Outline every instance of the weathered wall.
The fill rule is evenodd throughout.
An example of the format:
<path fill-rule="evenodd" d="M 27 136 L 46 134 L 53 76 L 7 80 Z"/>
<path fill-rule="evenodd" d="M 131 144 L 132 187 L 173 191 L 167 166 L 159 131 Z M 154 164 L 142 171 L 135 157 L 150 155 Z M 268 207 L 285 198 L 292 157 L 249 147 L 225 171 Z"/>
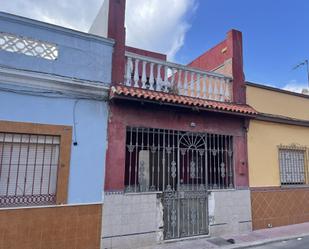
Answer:
<path fill-rule="evenodd" d="M 102 248 L 106 249 L 141 248 L 148 246 L 154 245 L 163 241 L 163 229 L 164 231 L 162 198 L 161 194 L 153 192 L 145 193 L 129 193 L 125 194 L 120 192 L 110 192 L 105 197 L 103 220 L 103 226 L 102 239 Z M 243 233 L 251 231 L 251 214 L 250 191 L 248 190 L 219 190 L 211 191 L 208 197 L 208 211 L 209 217 L 204 217 L 209 223 L 209 235 L 214 236 Z"/>
<path fill-rule="evenodd" d="M 247 96 L 247 103 L 253 107 L 258 111 L 264 113 L 279 115 L 304 120 L 309 120 L 309 111 L 305 111 L 309 109 L 309 96 L 298 96 L 291 94 L 286 93 L 254 86 L 247 84 L 246 88 Z"/>
<path fill-rule="evenodd" d="M 309 188 L 289 188 L 291 189 L 283 188 L 265 188 L 264 190 L 262 188 L 251 191 L 252 205 L 252 215 L 253 229 L 261 229 L 266 228 L 269 226 L 273 227 L 306 222 L 309 222 Z"/>
<path fill-rule="evenodd" d="M 242 32 L 235 30 L 230 30 L 227 34 L 226 39 L 212 48 L 207 51 L 187 65 L 189 66 L 209 71 L 213 71 L 225 74 L 233 77 L 233 101 L 240 103 L 246 103 L 245 82 L 244 83 L 243 63 L 242 40 Z"/>
<path fill-rule="evenodd" d="M 100 101 L 80 100 L 76 102 L 75 111 L 76 126 L 73 130 L 73 135 L 76 131 L 76 136 L 77 146 L 72 145 L 68 193 L 68 203 L 85 203 L 102 201 L 102 196 L 104 176 L 104 168 L 107 132 L 107 119 L 108 111 L 106 102 Z M 23 95 L 0 91 L 0 106 L 2 107 L 0 113 L 0 120 L 61 125 L 67 125 L 74 127 L 73 115 L 75 102 L 77 100 L 71 99 L 40 97 L 28 95 Z M 72 140 L 75 141 L 75 136 Z"/>
<path fill-rule="evenodd" d="M 125 21 L 125 12 L 126 0 L 120 0 L 116 1 L 109 1 L 108 20 L 108 26 L 107 33 L 108 37 L 115 40 L 114 50 L 112 56 L 112 83 L 115 84 L 123 83 L 125 72 L 125 42 L 126 38 Z"/>
<path fill-rule="evenodd" d="M 100 203 L 95 205 L 63 206 L 52 207 L 32 208 L 0 209 L 0 248 L 7 249 L 37 249 L 41 248 L 48 249 L 100 249 L 101 222 L 102 206 Z"/>
<path fill-rule="evenodd" d="M 126 104 L 120 103 L 111 103 L 110 108 L 110 114 L 108 128 L 108 140 L 113 142 L 109 144 L 106 157 L 106 168 L 105 191 L 120 190 L 124 190 L 125 153 L 126 126 L 171 129 L 198 132 L 207 132 L 231 135 L 235 136 L 234 141 L 235 158 L 234 156 L 236 187 L 248 187 L 248 182 L 246 148 L 246 141 L 244 125 L 244 119 L 226 115 L 204 112 L 197 112 L 185 110 L 173 109 L 161 106 L 148 106 L 126 102 Z M 193 121 L 196 125 L 196 127 L 189 126 Z"/>
<path fill-rule="evenodd" d="M 17 53 L 0 50 L 0 63 L 3 68 L 14 68 L 15 75 L 8 77 L 5 73 L 1 74 L 0 107 L 0 120 L 46 124 L 65 125 L 73 127 L 73 142 L 78 142 L 77 146 L 72 146 L 69 183 L 68 203 L 85 203 L 102 201 L 102 195 L 104 175 L 104 168 L 106 144 L 107 120 L 108 111 L 106 102 L 93 100 L 83 100 L 81 94 L 77 97 L 72 86 L 68 92 L 68 84 L 62 82 L 64 75 L 66 79 L 88 80 L 83 83 L 91 85 L 88 81 L 97 81 L 107 86 L 111 83 L 111 73 L 113 41 L 88 34 L 4 13 L 0 13 L 0 31 L 57 44 L 58 51 L 58 58 L 54 60 L 49 60 Z M 66 86 L 66 94 L 56 92 L 54 85 L 49 82 L 41 85 L 43 89 L 31 88 L 23 83 L 23 79 L 15 78 L 16 72 L 24 72 L 27 71 L 29 81 L 37 82 L 37 72 L 56 81 L 60 85 Z"/>
<path fill-rule="evenodd" d="M 8 52 L 0 50 L 0 64 L 10 67 L 40 72 L 65 76 L 74 78 L 83 79 L 108 83 L 111 82 L 111 61 L 114 41 L 92 35 L 40 22 L 4 13 L 0 13 L 0 28 L 1 32 L 6 32 L 47 42 L 52 43 L 57 45 L 59 51 L 57 60 L 48 60 L 16 53 Z"/>
<path fill-rule="evenodd" d="M 209 207 L 209 234 L 212 236 L 218 236 L 243 233 L 250 232 L 252 228 L 251 213 L 250 190 L 218 190 L 210 192 L 208 203 Z"/>
<path fill-rule="evenodd" d="M 118 193 L 107 193 L 105 197 L 103 219 L 102 244 L 101 249 L 121 249 L 125 248 L 128 249 L 143 248 L 155 244 L 163 239 L 163 233 L 161 228 L 163 225 L 162 207 L 156 193 L 150 193 L 124 194 L 120 192 Z"/>
<path fill-rule="evenodd" d="M 223 41 L 213 47 L 198 57 L 188 64 L 188 66 L 201 69 L 204 70 L 210 71 L 214 70 L 220 66 L 224 65 L 225 61 L 231 58 L 231 52 L 230 50 L 228 54 L 227 51 L 227 44 L 226 40 L 223 40 Z M 232 75 L 232 71 L 228 72 L 229 77 L 230 76 Z"/>
<path fill-rule="evenodd" d="M 145 56 L 158 59 L 163 60 L 167 61 L 166 60 L 167 56 L 164 54 L 156 52 L 145 50 L 133 47 L 127 46 L 126 47 L 126 51 L 129 52 L 130 52 L 144 56 Z"/>

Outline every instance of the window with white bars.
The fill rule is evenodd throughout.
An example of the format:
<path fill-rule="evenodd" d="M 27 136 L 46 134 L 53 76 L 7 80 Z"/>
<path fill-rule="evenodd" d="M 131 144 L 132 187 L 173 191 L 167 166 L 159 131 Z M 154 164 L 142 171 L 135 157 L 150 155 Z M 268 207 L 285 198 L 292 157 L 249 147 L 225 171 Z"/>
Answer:
<path fill-rule="evenodd" d="M 306 148 L 293 146 L 294 147 L 279 146 L 279 157 L 280 175 L 281 185 L 299 185 L 306 184 L 308 180 L 307 178 L 308 170 L 307 172 L 306 152 Z"/>
<path fill-rule="evenodd" d="M 56 195 L 57 175 L 58 167 L 60 140 L 59 136 L 24 134 L 10 133 L 0 133 L 0 207 L 14 206 L 35 205 L 55 204 Z"/>

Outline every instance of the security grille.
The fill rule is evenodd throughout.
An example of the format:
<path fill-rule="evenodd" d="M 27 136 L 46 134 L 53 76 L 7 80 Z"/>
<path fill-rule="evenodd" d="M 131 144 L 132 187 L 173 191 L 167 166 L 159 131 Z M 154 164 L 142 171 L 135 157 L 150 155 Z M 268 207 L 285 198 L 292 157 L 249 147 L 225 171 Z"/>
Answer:
<path fill-rule="evenodd" d="M 295 185 L 306 184 L 307 178 L 306 152 L 306 148 L 293 146 L 289 147 L 285 146 L 280 146 L 279 149 L 279 157 L 280 173 L 281 185 Z"/>
<path fill-rule="evenodd" d="M 126 146 L 126 160 L 125 183 L 127 192 L 177 190 L 177 186 L 184 185 L 190 185 L 192 189 L 197 189 L 202 185 L 208 189 L 220 189 L 233 188 L 234 184 L 233 167 L 233 155 L 232 136 L 206 133 L 190 133 L 182 131 L 147 128 L 134 128 L 130 127 L 127 131 Z"/>
<path fill-rule="evenodd" d="M 34 135 L 26 134 L 0 133 L 0 207 L 31 205 L 55 204 L 59 151 L 60 141 L 60 137 L 56 136 Z"/>
<path fill-rule="evenodd" d="M 232 136 L 206 133 L 196 133 L 163 129 L 143 128 L 134 128 L 131 127 L 127 129 L 125 183 L 127 192 L 162 191 L 163 214 L 164 228 L 164 239 L 171 239 L 206 234 L 208 233 L 208 189 L 224 189 L 233 187 L 233 148 Z"/>

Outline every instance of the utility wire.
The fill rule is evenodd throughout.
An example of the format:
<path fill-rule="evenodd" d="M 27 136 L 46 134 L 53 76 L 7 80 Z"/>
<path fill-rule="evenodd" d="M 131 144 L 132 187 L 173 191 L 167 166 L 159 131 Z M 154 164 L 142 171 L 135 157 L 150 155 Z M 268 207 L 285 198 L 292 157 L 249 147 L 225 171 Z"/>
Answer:
<path fill-rule="evenodd" d="M 46 90 L 40 91 L 32 90 L 18 89 L 14 89 L 7 87 L 0 87 L 0 91 L 9 92 L 17 94 L 26 95 L 30 95 L 34 96 L 51 98 L 78 99 L 92 100 L 101 101 L 105 99 L 102 97 L 95 97 L 85 94 L 72 94 L 60 91 L 44 91 Z"/>

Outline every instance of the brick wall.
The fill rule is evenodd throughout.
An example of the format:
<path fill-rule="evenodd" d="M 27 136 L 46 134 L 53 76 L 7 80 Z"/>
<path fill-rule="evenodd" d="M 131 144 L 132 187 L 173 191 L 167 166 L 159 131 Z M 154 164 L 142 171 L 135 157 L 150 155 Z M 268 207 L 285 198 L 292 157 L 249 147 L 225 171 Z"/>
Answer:
<path fill-rule="evenodd" d="M 0 248 L 3 249 L 86 249 L 100 249 L 100 244 L 102 204 L 94 204 L 92 205 L 64 206 L 54 207 L 32 208 L 4 209 L 0 211 Z"/>
<path fill-rule="evenodd" d="M 269 223 L 273 227 L 281 226 L 306 222 L 309 222 L 309 188 L 298 188 L 282 189 L 278 188 L 268 189 L 270 188 L 260 189 L 251 190 L 252 215 L 253 229 L 260 229 L 267 228 Z"/>

